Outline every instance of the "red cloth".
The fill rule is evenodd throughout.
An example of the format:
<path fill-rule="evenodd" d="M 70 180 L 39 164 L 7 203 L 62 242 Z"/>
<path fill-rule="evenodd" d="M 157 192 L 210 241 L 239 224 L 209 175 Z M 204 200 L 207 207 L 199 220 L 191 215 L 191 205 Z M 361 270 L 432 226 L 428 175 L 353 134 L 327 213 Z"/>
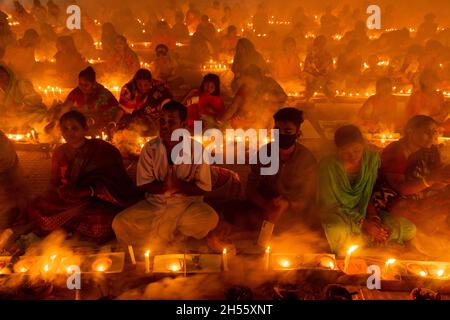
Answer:
<path fill-rule="evenodd" d="M 381 169 L 380 169 L 383 173 L 400 174 L 405 174 L 407 169 L 407 160 L 404 153 L 403 149 L 401 146 L 400 142 L 396 141 L 388 145 L 383 151 L 381 157 Z"/>
<path fill-rule="evenodd" d="M 195 103 L 188 106 L 188 118 L 187 120 L 188 126 L 192 127 L 195 120 L 196 121 L 200 121 L 203 115 L 208 116 L 216 117 L 220 115 L 224 112 L 224 104 L 222 98 L 219 96 L 215 96 L 203 93 L 199 94 L 199 99 L 198 103 Z"/>
<path fill-rule="evenodd" d="M 131 180 L 126 173 L 119 151 L 111 145 L 101 140 L 86 140 L 85 146 L 73 151 L 66 143 L 55 150 L 52 161 L 51 185 L 49 191 L 34 202 L 29 211 L 31 217 L 41 231 L 46 232 L 52 231 L 63 227 L 91 238 L 100 239 L 113 235 L 111 225 L 115 214 L 134 202 L 138 196 Z M 95 197 L 80 199 L 61 199 L 56 191 L 60 186 L 70 186 L 74 188 L 85 188 L 89 186 L 95 190 Z"/>

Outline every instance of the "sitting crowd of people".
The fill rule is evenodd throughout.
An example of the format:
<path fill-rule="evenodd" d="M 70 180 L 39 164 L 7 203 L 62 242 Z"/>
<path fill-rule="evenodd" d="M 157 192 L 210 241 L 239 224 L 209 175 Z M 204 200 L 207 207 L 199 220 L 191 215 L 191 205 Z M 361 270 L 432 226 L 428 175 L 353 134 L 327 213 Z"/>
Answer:
<path fill-rule="evenodd" d="M 265 220 L 275 224 L 275 234 L 300 224 L 324 234 L 333 253 L 343 256 L 350 243 L 360 243 L 368 247 L 383 244 L 409 245 L 414 238 L 418 228 L 427 233 L 445 235 L 450 219 L 446 209 L 450 180 L 450 166 L 442 164 L 435 144 L 438 133 L 436 120 L 426 115 L 416 115 L 407 122 L 402 139 L 391 144 L 381 152 L 369 144 L 355 125 L 345 125 L 337 129 L 334 136 L 335 152 L 318 161 L 311 151 L 298 141 L 304 119 L 302 111 L 293 107 L 280 108 L 273 116 L 273 128 L 279 129 L 279 141 L 273 141 L 261 147 L 269 149 L 270 143 L 279 143 L 280 170 L 274 175 L 262 175 L 260 169 L 263 163 L 251 164 L 244 199 L 226 203 L 222 208 L 217 204 L 205 202 L 204 196 L 223 185 L 211 177 L 219 171 L 225 179 L 230 178 L 233 171 L 203 162 L 195 158 L 202 155 L 190 154 L 190 165 L 173 158 L 173 149 L 178 142 L 171 139 L 174 130 L 187 127 L 188 109 L 178 101 L 170 100 L 162 106 L 159 118 L 159 134 L 144 145 L 138 161 L 135 180 L 126 171 L 121 154 L 114 146 L 100 139 L 87 139 L 89 121 L 81 112 L 73 110 L 63 114 L 59 120 L 61 132 L 66 142 L 53 151 L 49 190 L 26 205 L 2 201 L 2 226 L 5 228 L 28 222 L 36 235 L 43 236 L 62 228 L 72 235 L 102 243 L 116 237 L 119 244 L 142 247 L 149 243 L 159 251 L 191 238 L 205 241 L 214 252 L 230 243 L 234 233 L 244 231 L 256 241 L 257 233 Z M 12 143 L 2 134 L 2 194 L 4 198 L 14 187 L 19 194 L 20 176 L 17 157 Z"/>
<path fill-rule="evenodd" d="M 190 240 L 204 242 L 212 252 L 220 252 L 241 235 L 256 242 L 262 226 L 268 222 L 274 224 L 276 235 L 300 225 L 320 234 L 332 253 L 343 256 L 350 244 L 358 243 L 366 247 L 391 246 L 415 250 L 417 235 L 421 233 L 448 238 L 450 219 L 446 205 L 449 199 L 450 165 L 446 165 L 437 144 L 438 135 L 450 131 L 449 105 L 444 92 L 449 80 L 450 61 L 444 53 L 445 38 L 434 26 L 433 17 L 427 16 L 414 38 L 405 30 L 385 31 L 376 39 L 369 38 L 364 25 L 359 22 L 345 28 L 329 7 L 321 19 L 311 19 L 300 7 L 291 17 L 294 23 L 289 32 L 277 34 L 267 22 L 267 7 L 261 3 L 253 17 L 251 32 L 242 26 L 244 8 L 215 5 L 202 11 L 193 4 L 184 12 L 180 8 L 169 18 L 149 15 L 148 29 L 136 32 L 142 23 L 130 20 L 126 26 L 105 22 L 98 33 L 87 17 L 82 30 L 58 33 L 59 14 L 51 1 L 45 9 L 37 0 L 31 14 L 16 1 L 15 19 L 20 19 L 24 37 L 17 41 L 6 16 L 0 16 L 0 230 L 11 228 L 17 238 L 27 232 L 43 237 L 59 229 L 66 229 L 68 236 L 100 243 L 116 240 L 120 245 L 142 247 L 151 244 L 154 250 L 166 250 Z M 186 129 L 192 133 L 198 121 L 204 129 L 278 129 L 278 139 L 259 146 L 266 155 L 276 142 L 280 169 L 273 175 L 261 175 L 262 162 L 252 163 L 244 184 L 233 168 L 202 162 L 197 153 L 189 154 L 192 164 L 180 163 L 173 155 L 178 142 L 171 139 L 177 129 Z M 41 136 L 49 135 L 53 146 L 50 185 L 45 193 L 33 198 L 28 198 L 14 144 L 4 133 L 33 129 L 42 126 Z M 319 143 L 332 144 L 322 129 L 315 106 L 317 95 L 336 106 L 343 91 L 365 99 L 352 119 L 333 128 L 334 145 L 327 155 L 318 154 L 301 143 L 303 122 L 308 121 L 320 136 Z M 135 162 L 136 173 L 123 163 L 126 156 L 112 138 L 131 131 L 146 139 Z M 33 86 L 41 74 L 55 79 L 72 89 L 48 107 Z M 381 150 L 366 139 L 366 133 L 402 132 L 402 137 Z M 211 59 L 232 59 L 224 73 L 200 67 Z M 155 56 L 147 67 L 133 41 L 141 41 Z M 286 92 L 291 85 L 302 87 L 301 97 L 296 100 Z M 116 91 L 105 85 L 110 77 L 120 83 Z M 400 88 L 411 93 L 401 101 L 396 93 Z M 29 69 L 18 62 L 17 55 L 31 62 Z M 38 61 L 37 52 L 52 57 L 50 61 Z M 318 32 L 316 36 L 306 36 L 307 27 Z M 341 44 L 335 41 L 337 32 L 343 32 Z M 86 59 L 85 54 L 99 54 L 95 59 Z M 101 38 L 101 50 L 92 41 Z M 45 24 L 43 16 L 55 19 Z M 203 148 L 194 138 L 191 144 Z M 215 192 L 223 201 L 216 201 Z"/>

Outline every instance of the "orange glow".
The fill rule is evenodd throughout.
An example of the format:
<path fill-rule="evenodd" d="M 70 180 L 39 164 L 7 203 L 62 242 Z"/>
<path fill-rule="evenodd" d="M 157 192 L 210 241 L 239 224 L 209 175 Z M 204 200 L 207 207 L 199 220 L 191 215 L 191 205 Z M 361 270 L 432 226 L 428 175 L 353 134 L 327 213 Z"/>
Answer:
<path fill-rule="evenodd" d="M 287 259 L 283 259 L 279 261 L 279 265 L 284 268 L 288 268 L 291 267 L 291 262 Z"/>
<path fill-rule="evenodd" d="M 360 247 L 357 245 L 353 245 L 349 247 L 347 251 L 347 254 L 350 255 Z"/>
<path fill-rule="evenodd" d="M 168 269 L 173 272 L 177 272 L 181 270 L 181 268 L 179 264 L 173 263 L 169 265 Z"/>
<path fill-rule="evenodd" d="M 108 270 L 111 267 L 112 263 L 111 259 L 107 258 L 101 258 L 94 261 L 94 263 L 92 265 L 92 269 L 95 271 L 100 272 L 104 272 Z"/>

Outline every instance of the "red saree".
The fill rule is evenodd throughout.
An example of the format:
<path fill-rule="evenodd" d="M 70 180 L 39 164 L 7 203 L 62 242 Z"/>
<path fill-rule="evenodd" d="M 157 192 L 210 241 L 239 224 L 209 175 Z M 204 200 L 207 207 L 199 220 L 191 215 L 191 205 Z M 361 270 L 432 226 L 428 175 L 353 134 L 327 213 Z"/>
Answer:
<path fill-rule="evenodd" d="M 88 140 L 79 150 L 74 150 L 65 144 L 56 149 L 53 156 L 51 184 L 48 193 L 36 199 L 29 211 L 32 218 L 41 232 L 46 233 L 60 228 L 64 228 L 74 233 L 97 240 L 108 238 L 113 235 L 111 226 L 114 215 L 137 200 L 137 192 L 123 165 L 121 155 L 116 148 L 104 141 L 94 139 Z M 56 190 L 63 186 L 75 188 L 86 188 L 90 186 L 95 190 L 95 197 L 79 199 L 61 199 Z"/>

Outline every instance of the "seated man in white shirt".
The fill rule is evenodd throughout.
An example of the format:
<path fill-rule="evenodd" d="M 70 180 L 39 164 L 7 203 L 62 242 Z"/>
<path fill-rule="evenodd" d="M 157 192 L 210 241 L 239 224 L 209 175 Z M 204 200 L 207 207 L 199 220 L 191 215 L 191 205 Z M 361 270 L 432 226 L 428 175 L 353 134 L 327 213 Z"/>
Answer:
<path fill-rule="evenodd" d="M 191 152 L 191 164 L 173 164 L 178 163 L 177 159 L 171 159 L 172 149 L 180 142 L 171 140 L 172 132 L 183 127 L 187 116 L 186 106 L 171 100 L 162 107 L 160 122 L 160 136 L 146 143 L 141 152 L 137 168 L 137 185 L 146 192 L 146 199 L 123 211 L 116 216 L 112 225 L 115 233 L 120 243 L 140 247 L 150 247 L 154 250 L 162 250 L 185 236 L 203 240 L 218 223 L 218 216 L 214 209 L 203 202 L 203 196 L 206 192 L 211 191 L 211 177 L 209 164 L 203 163 L 197 164 Z M 192 139 L 192 143 L 199 143 Z"/>

